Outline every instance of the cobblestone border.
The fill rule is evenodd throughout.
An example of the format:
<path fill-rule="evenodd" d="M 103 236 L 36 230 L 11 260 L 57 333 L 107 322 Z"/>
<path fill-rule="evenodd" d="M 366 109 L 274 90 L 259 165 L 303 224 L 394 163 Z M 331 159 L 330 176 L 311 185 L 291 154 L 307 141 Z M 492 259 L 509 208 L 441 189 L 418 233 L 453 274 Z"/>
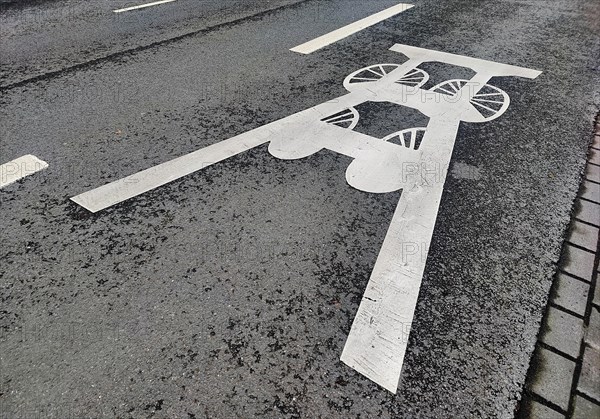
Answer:
<path fill-rule="evenodd" d="M 589 153 L 584 177 L 575 204 L 569 232 L 563 246 L 562 255 L 554 281 L 533 357 L 529 368 L 521 402 L 515 417 L 519 419 L 600 419 L 600 286 L 598 286 L 600 250 L 599 240 L 600 216 L 600 114 L 596 117 L 594 137 Z"/>

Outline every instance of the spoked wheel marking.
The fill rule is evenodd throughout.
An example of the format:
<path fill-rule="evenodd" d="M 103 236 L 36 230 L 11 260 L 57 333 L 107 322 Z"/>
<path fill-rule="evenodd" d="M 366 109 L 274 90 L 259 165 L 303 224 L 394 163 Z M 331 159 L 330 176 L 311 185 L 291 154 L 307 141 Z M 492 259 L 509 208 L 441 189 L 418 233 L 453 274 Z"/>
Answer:
<path fill-rule="evenodd" d="M 329 123 L 343 128 L 352 129 L 356 126 L 359 120 L 359 113 L 353 106 L 344 110 L 333 115 L 327 117 L 321 120 L 321 121 Z"/>
<path fill-rule="evenodd" d="M 377 82 L 401 66 L 398 64 L 376 64 L 356 71 L 345 78 L 343 85 L 349 90 L 353 87 L 364 83 L 367 84 Z M 396 83 L 416 87 L 420 87 L 429 79 L 429 75 L 424 71 L 420 69 L 413 69 L 394 82 Z"/>
<path fill-rule="evenodd" d="M 415 150 L 419 148 L 425 133 L 426 128 L 422 127 L 416 127 L 403 130 L 389 135 L 383 138 L 383 140 L 389 142 L 408 148 Z"/>
<path fill-rule="evenodd" d="M 486 83 L 469 101 L 483 117 L 485 122 L 492 120 L 503 114 L 509 106 L 510 99 L 507 93 L 496 87 Z M 434 86 L 431 90 L 438 93 L 452 96 L 456 96 L 459 92 L 469 81 L 464 80 L 450 80 Z"/>
<path fill-rule="evenodd" d="M 402 78 L 394 82 L 396 83 L 413 87 L 419 87 L 428 81 L 429 77 L 428 73 L 420 69 L 412 69 L 409 73 L 405 74 Z"/>

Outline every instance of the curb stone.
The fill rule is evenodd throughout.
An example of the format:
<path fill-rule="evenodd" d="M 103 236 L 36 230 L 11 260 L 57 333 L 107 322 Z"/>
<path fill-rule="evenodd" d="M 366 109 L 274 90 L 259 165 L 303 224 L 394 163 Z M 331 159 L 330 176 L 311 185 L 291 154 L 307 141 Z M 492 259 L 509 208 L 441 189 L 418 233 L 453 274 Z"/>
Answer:
<path fill-rule="evenodd" d="M 536 348 L 530 364 L 520 403 L 515 415 L 515 419 L 597 419 L 600 415 L 600 287 L 598 286 L 600 250 L 599 246 L 600 202 L 600 167 L 597 162 L 600 151 L 600 113 L 596 118 L 594 135 L 588 156 L 588 162 L 574 207 L 570 227 L 566 235 L 562 254 L 538 337 Z"/>

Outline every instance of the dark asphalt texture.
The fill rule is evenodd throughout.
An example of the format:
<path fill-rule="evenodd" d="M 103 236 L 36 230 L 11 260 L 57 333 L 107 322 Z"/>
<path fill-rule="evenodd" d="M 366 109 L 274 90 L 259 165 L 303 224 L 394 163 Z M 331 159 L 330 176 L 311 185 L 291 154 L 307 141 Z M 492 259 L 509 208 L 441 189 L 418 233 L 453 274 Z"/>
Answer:
<path fill-rule="evenodd" d="M 70 36 L 83 47 L 85 36 L 77 24 L 61 37 L 46 62 L 33 52 L 1 61 L 3 86 L 51 72 L 48 76 L 0 89 L 0 163 L 31 153 L 50 163 L 48 168 L 0 191 L 2 246 L 0 250 L 0 416 L 174 418 L 512 418 L 518 402 L 580 178 L 595 115 L 600 103 L 598 3 L 590 0 L 534 1 L 414 1 L 415 8 L 307 56 L 290 52 L 289 48 L 397 3 L 393 1 L 308 1 L 245 6 L 235 18 L 212 2 L 198 2 L 199 16 L 175 23 L 173 36 L 199 31 L 194 35 L 144 48 L 134 48 L 171 37 L 168 28 L 116 35 L 99 50 L 103 59 L 71 69 L 66 68 L 96 58 L 95 39 L 111 28 L 92 29 L 88 52 L 61 50 Z M 298 161 L 277 161 L 263 146 L 94 215 L 67 200 L 79 193 L 344 94 L 343 77 L 369 64 L 404 61 L 402 56 L 387 50 L 396 42 L 543 70 L 537 80 L 494 79 L 492 83 L 508 92 L 512 104 L 503 116 L 487 124 L 461 124 L 437 221 L 397 396 L 389 393 L 340 362 L 339 357 L 400 193 L 370 194 L 348 187 L 343 176 L 350 159 L 325 151 Z M 25 34 L 2 42 L 2 51 L 30 42 Z M 178 12 L 153 10 L 167 24 Z M 173 7 L 192 7 L 179 0 Z"/>
<path fill-rule="evenodd" d="M 116 14 L 111 11 L 152 1 L 111 0 L 93 1 L 76 0 L 26 1 L 0 4 L 0 64 L 0 87 L 6 87 L 36 77 L 47 75 L 75 66 L 84 66 L 92 61 L 100 60 L 125 51 L 134 51 L 200 32 L 216 25 L 228 23 L 296 3 L 301 0 L 178 0 L 176 4 L 160 5 L 131 12 Z"/>

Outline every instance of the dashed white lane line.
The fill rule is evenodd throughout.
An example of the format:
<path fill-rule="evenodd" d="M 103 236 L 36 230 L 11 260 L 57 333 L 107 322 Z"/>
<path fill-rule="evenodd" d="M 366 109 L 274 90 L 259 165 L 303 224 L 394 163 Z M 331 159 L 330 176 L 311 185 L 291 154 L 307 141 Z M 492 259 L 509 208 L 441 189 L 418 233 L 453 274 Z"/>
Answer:
<path fill-rule="evenodd" d="M 163 0 L 150 3 L 149 3 L 136 6 L 133 6 L 125 8 L 113 10 L 114 13 L 119 13 L 149 7 L 166 3 L 168 3 L 176 1 L 177 0 Z"/>
<path fill-rule="evenodd" d="M 396 5 L 338 29 L 295 47 L 290 49 L 291 51 L 305 54 L 309 54 L 319 49 L 336 42 L 346 37 L 409 9 L 414 6 L 410 4 L 401 3 Z"/>
<path fill-rule="evenodd" d="M 2 188 L 13 183 L 22 178 L 30 175 L 48 167 L 47 163 L 32 155 L 25 155 L 16 159 L 1 165 L 0 166 L 0 188 Z"/>

